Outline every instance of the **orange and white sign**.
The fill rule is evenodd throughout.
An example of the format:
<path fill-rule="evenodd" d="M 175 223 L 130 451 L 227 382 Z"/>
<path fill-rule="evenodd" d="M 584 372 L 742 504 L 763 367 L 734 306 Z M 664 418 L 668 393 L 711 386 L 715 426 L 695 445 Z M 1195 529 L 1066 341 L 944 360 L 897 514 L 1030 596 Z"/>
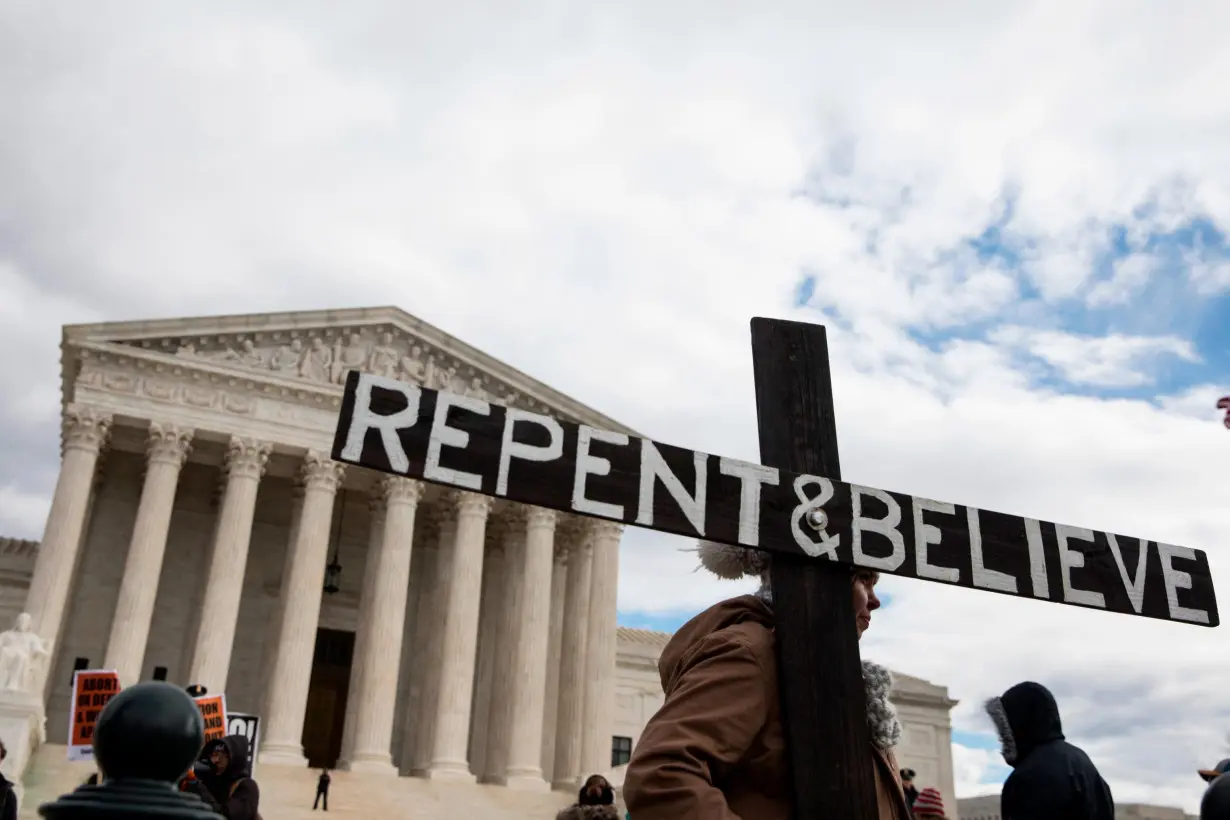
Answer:
<path fill-rule="evenodd" d="M 70 704 L 70 721 L 67 753 L 70 761 L 93 761 L 93 737 L 99 715 L 108 701 L 121 690 L 117 672 L 113 670 L 76 670 L 73 676 L 73 692 Z"/>
<path fill-rule="evenodd" d="M 201 696 L 195 699 L 205 723 L 205 742 L 221 739 L 227 735 L 228 727 L 225 698 L 225 694 Z"/>

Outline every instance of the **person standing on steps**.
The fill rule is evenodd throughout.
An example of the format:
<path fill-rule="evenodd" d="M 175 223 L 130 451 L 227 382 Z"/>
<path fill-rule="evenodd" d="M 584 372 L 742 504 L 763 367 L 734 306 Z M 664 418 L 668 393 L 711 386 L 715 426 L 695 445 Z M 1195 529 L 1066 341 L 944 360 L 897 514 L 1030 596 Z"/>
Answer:
<path fill-rule="evenodd" d="M 323 810 L 328 812 L 327 801 L 329 788 L 331 781 L 331 777 L 327 768 L 322 768 L 317 784 L 315 800 L 312 809 L 316 810 L 318 806 L 323 803 Z"/>

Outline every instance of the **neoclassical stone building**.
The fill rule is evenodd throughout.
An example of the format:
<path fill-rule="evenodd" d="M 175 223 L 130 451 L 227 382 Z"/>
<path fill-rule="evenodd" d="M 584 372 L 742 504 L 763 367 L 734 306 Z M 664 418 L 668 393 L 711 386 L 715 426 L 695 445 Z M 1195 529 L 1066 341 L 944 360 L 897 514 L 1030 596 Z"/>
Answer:
<path fill-rule="evenodd" d="M 278 764 L 332 766 L 360 775 L 401 774 L 444 783 L 487 782 L 526 792 L 571 788 L 580 774 L 608 770 L 623 760 L 662 698 L 655 662 L 667 635 L 615 627 L 621 529 L 610 522 L 582 519 L 339 465 L 328 458 L 346 370 L 356 368 L 494 400 L 633 436 L 638 433 L 393 307 L 71 326 L 64 328 L 62 351 L 63 436 L 61 469 L 42 542 L 0 540 L 0 616 L 26 609 L 53 653 L 45 688 L 48 744 L 64 743 L 73 669 L 116 668 L 125 684 L 156 678 L 226 693 L 229 709 L 262 715 L 258 763 L 271 787 Z M 950 701 L 942 688 L 902 676 L 896 695 L 906 726 L 902 758 L 951 796 Z"/>
<path fill-rule="evenodd" d="M 55 647 L 47 694 L 49 737 L 63 737 L 73 668 L 114 668 L 125 684 L 152 678 L 199 683 L 226 695 L 230 708 L 262 715 L 259 762 L 412 773 L 431 779 L 478 779 L 532 790 L 610 766 L 620 528 L 341 466 L 328 458 L 345 371 L 354 367 L 494 399 L 597 427 L 633 431 L 396 309 L 377 309 L 106 324 L 65 327 L 62 348 L 64 459 L 32 577 L 27 604 L 37 633 Z"/>

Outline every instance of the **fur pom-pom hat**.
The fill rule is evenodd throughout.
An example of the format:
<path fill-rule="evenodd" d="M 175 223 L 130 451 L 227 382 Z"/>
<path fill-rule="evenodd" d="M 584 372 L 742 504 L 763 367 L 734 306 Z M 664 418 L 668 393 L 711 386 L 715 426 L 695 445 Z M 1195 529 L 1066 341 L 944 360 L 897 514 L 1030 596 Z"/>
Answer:
<path fill-rule="evenodd" d="M 770 554 L 765 551 L 701 540 L 696 548 L 701 565 L 716 576 L 728 580 L 736 580 L 746 577 L 758 577 L 761 583 L 756 595 L 768 605 L 772 606 L 772 592 L 769 583 Z M 902 728 L 895 709 L 889 698 L 892 686 L 892 676 L 887 668 L 865 659 L 862 663 L 867 705 L 867 717 L 873 744 L 884 751 L 896 746 L 902 736 Z"/>
<path fill-rule="evenodd" d="M 764 551 L 708 541 L 699 541 L 696 550 L 702 566 L 720 578 L 734 580 L 749 576 L 763 577 L 767 574 L 770 564 L 769 554 Z"/>

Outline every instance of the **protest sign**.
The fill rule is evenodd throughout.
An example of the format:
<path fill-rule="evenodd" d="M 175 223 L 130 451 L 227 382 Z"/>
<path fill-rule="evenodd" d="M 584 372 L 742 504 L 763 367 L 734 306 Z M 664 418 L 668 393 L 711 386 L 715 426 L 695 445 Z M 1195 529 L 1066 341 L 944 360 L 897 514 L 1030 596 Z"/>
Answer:
<path fill-rule="evenodd" d="M 117 672 L 113 670 L 76 670 L 73 675 L 72 696 L 70 703 L 70 718 L 67 754 L 70 761 L 93 761 L 93 734 L 99 715 L 107 703 L 121 688 Z"/>
<path fill-rule="evenodd" d="M 206 743 L 226 737 L 227 732 L 227 720 L 225 700 L 225 694 L 201 696 L 194 699 L 200 709 L 205 725 L 205 739 Z"/>
<path fill-rule="evenodd" d="M 227 716 L 227 735 L 242 735 L 248 739 L 248 755 L 249 771 L 253 771 L 255 764 L 256 751 L 259 741 L 259 731 L 260 719 L 258 715 L 231 712 Z"/>

